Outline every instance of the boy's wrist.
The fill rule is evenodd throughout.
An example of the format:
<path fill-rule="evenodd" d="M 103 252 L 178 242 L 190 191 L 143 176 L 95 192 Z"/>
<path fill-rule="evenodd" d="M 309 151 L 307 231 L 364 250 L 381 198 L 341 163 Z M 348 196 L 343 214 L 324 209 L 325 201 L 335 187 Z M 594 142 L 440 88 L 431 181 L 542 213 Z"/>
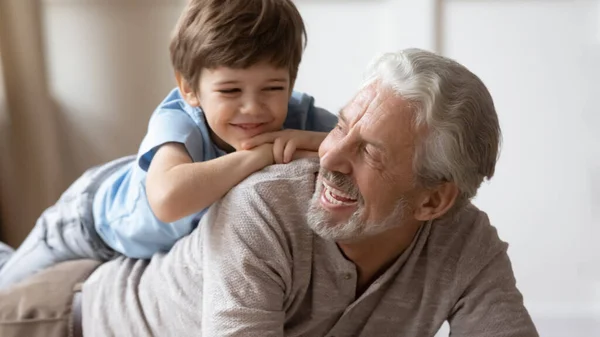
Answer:
<path fill-rule="evenodd" d="M 260 170 L 265 167 L 273 163 L 272 159 L 265 155 L 264 151 L 261 151 L 255 148 L 250 150 L 241 150 L 245 158 L 244 162 L 247 168 L 249 166 L 250 171 L 254 172 Z"/>

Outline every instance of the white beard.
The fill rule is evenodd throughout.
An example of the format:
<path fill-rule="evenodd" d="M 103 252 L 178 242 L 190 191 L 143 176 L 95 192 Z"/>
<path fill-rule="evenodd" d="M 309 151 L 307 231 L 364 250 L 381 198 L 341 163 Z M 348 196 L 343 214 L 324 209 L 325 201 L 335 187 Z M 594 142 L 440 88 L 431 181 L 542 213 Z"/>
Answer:
<path fill-rule="evenodd" d="M 359 199 L 357 210 L 351 215 L 347 222 L 343 223 L 336 223 L 330 216 L 329 212 L 321 206 L 320 199 L 324 188 L 321 182 L 317 179 L 317 187 L 312 199 L 308 210 L 307 219 L 309 227 L 319 236 L 325 239 L 337 242 L 351 242 L 356 241 L 379 234 L 389 229 L 401 226 L 408 206 L 408 204 L 404 198 L 400 199 L 392 212 L 382 221 L 378 223 L 368 223 L 364 218 L 364 203 Z"/>

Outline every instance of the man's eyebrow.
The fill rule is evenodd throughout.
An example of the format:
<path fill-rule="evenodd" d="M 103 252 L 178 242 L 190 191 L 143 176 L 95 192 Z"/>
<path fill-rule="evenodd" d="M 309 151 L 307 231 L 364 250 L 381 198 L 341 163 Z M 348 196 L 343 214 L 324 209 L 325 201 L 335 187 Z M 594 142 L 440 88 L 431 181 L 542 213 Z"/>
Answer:
<path fill-rule="evenodd" d="M 386 150 L 386 146 L 381 142 L 371 138 L 363 138 L 362 140 L 363 144 L 368 144 L 376 148 L 384 154 Z M 344 109 L 341 109 L 338 114 L 338 118 L 339 122 L 345 126 L 349 125 L 348 124 L 348 120 Z"/>

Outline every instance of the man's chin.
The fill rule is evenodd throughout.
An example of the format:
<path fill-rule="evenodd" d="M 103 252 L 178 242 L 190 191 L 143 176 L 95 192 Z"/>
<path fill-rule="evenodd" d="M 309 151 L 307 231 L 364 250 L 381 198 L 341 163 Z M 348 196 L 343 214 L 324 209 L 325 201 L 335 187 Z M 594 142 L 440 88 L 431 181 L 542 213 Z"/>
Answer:
<path fill-rule="evenodd" d="M 347 225 L 339 224 L 320 223 L 316 225 L 311 225 L 311 228 L 316 235 L 326 240 L 332 241 L 340 243 L 350 243 L 362 240 L 362 236 L 354 229 L 350 230 L 344 226 Z"/>
<path fill-rule="evenodd" d="M 345 241 L 354 238 L 354 231 L 348 231 L 348 220 L 342 221 L 333 218 L 324 210 L 310 210 L 308 216 L 308 225 L 317 236 L 327 240 L 339 241 L 341 240 Z"/>

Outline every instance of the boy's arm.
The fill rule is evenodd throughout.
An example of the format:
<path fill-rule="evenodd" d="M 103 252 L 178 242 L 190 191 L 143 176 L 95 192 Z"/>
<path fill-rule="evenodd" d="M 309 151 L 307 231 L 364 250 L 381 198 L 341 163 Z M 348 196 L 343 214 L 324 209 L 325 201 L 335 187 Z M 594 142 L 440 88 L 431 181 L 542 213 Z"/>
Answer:
<path fill-rule="evenodd" d="M 155 216 L 163 222 L 172 222 L 204 209 L 222 197 L 234 186 L 251 174 L 273 163 L 273 154 L 272 145 L 265 144 L 248 151 L 237 151 L 218 158 L 202 162 L 193 162 L 183 144 L 176 143 L 167 143 L 160 147 L 152 160 L 148 172 L 146 183 L 146 190 L 148 201 Z"/>

